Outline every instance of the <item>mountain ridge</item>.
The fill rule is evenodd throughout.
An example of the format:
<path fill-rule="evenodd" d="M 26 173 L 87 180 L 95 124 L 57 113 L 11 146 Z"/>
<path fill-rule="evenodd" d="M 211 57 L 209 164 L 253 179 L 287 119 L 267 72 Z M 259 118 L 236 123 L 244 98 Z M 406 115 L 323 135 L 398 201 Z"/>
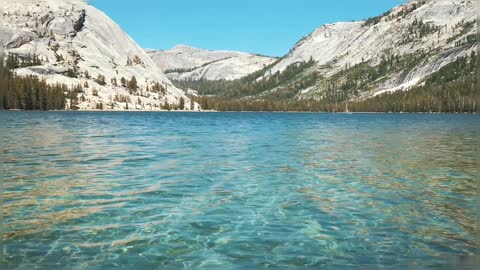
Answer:
<path fill-rule="evenodd" d="M 413 0 L 401 5 L 397 6 L 381 15 L 361 21 L 333 23 L 322 25 L 297 42 L 288 54 L 266 69 L 253 80 L 245 81 L 246 77 L 231 83 L 216 81 L 198 83 L 193 80 L 186 82 L 179 81 L 175 82 L 178 86 L 198 90 L 198 92 L 220 97 L 255 101 L 266 100 L 306 101 L 310 100 L 330 102 L 363 100 L 387 93 L 398 91 L 404 91 L 423 84 L 426 78 L 457 59 L 468 56 L 476 51 L 476 25 L 477 16 L 474 0 L 439 0 L 435 1 Z"/>
<path fill-rule="evenodd" d="M 138 44 L 129 36 L 109 17 L 83 0 L 8 0 L 4 0 L 3 25 L 4 48 L 7 55 L 14 55 L 21 63 L 25 58 L 35 55 L 41 61 L 39 65 L 15 68 L 15 73 L 21 76 L 34 75 L 46 80 L 50 84 L 61 83 L 70 86 L 80 86 L 78 109 L 86 110 L 93 109 L 101 104 L 108 108 L 116 110 L 161 110 L 164 104 L 179 105 L 182 98 L 187 109 L 199 106 L 191 106 L 190 101 L 183 91 L 175 87 Z"/>
<path fill-rule="evenodd" d="M 477 51 L 477 16 L 474 0 L 413 0 L 395 7 L 381 15 L 361 21 L 332 23 L 323 25 L 298 41 L 283 58 L 269 57 L 242 52 L 205 50 L 180 44 L 169 50 L 142 49 L 118 25 L 102 12 L 81 0 L 3 0 L 2 24 L 0 30 L 0 40 L 5 50 L 9 67 L 19 76 L 35 75 L 51 84 L 59 83 L 77 89 L 79 101 L 76 105 L 79 109 L 87 110 L 106 105 L 110 109 L 158 110 L 172 108 L 200 110 L 199 105 L 191 102 L 182 89 L 193 95 L 200 94 L 246 102 L 258 101 L 279 102 L 359 102 L 389 93 L 421 87 L 432 76 L 459 59 L 467 59 Z M 470 77 L 469 73 L 453 67 L 465 76 Z"/>
<path fill-rule="evenodd" d="M 273 73 L 284 70 L 288 66 L 296 62 L 306 61 L 311 57 L 316 61 L 319 68 L 329 65 L 329 69 L 324 74 L 329 76 L 348 66 L 352 66 L 365 62 L 371 61 L 371 65 L 376 66 L 381 62 L 381 58 L 389 54 L 404 55 L 416 53 L 420 50 L 439 49 L 451 49 L 454 43 L 447 40 L 456 34 L 451 28 L 465 20 L 467 23 L 476 19 L 476 13 L 474 1 L 462 1 L 442 0 L 432 1 L 412 0 L 403 5 L 399 5 L 379 16 L 362 21 L 327 24 L 320 27 L 294 46 L 290 53 L 268 72 Z M 416 77 L 411 75 L 409 81 L 395 83 L 378 91 L 393 91 L 414 85 L 421 81 L 427 75 L 444 65 L 433 64 L 434 68 Z M 474 27 L 458 39 L 476 33 Z M 433 35 L 439 33 L 433 45 L 431 39 L 435 39 Z M 418 33 L 409 33 L 410 29 L 418 30 Z M 467 49 L 463 55 L 470 53 L 473 49 Z M 443 64 L 451 62 L 455 59 L 451 58 Z"/>
<path fill-rule="evenodd" d="M 233 80 L 238 79 L 259 70 L 275 61 L 277 58 L 257 55 L 251 53 L 223 50 L 207 50 L 180 44 L 168 50 L 146 50 L 149 55 L 157 64 L 162 71 L 166 73 L 167 77 L 174 80 L 199 80 L 203 79 L 210 80 Z"/>

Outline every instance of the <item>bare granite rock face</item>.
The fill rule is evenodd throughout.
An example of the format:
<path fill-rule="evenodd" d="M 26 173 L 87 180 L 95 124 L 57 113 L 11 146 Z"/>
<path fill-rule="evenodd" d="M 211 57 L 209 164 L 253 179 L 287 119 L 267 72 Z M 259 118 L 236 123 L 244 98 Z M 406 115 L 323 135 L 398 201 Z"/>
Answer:
<path fill-rule="evenodd" d="M 199 49 L 183 45 L 179 45 L 171 49 L 163 51 L 155 50 L 147 50 L 147 52 L 158 66 L 164 71 L 169 78 L 177 80 L 233 80 L 238 79 L 257 71 L 275 62 L 277 58 L 256 55 L 242 52 L 226 51 L 214 51 Z"/>
<path fill-rule="evenodd" d="M 351 67 L 364 61 L 374 66 L 378 64 L 383 57 L 394 55 L 400 57 L 408 55 L 429 55 L 424 61 L 420 61 L 412 68 L 390 76 L 386 81 L 379 84 L 375 88 L 375 92 L 367 95 L 377 95 L 384 92 L 390 92 L 408 88 L 419 83 L 427 76 L 433 73 L 460 56 L 465 56 L 476 50 L 476 43 L 469 46 L 458 46 L 477 33 L 475 20 L 477 19 L 476 6 L 479 1 L 467 0 L 437 0 L 433 1 L 413 0 L 399 6 L 382 15 L 365 21 L 345 22 L 324 25 L 314 31 L 296 44 L 287 56 L 265 73 L 267 77 L 275 72 L 284 70 L 290 65 L 311 59 L 315 60 L 317 69 L 325 76 L 330 76 L 337 73 L 346 67 Z M 321 95 L 322 89 L 315 87 L 303 91 L 299 98 L 309 98 Z"/>
<path fill-rule="evenodd" d="M 34 56 L 41 60 L 41 65 L 37 66 L 20 68 L 14 71 L 20 75 L 36 75 L 45 79 L 50 83 L 61 83 L 70 86 L 80 85 L 82 89 L 80 108 L 86 110 L 93 109 L 101 102 L 104 109 L 121 110 L 161 110 L 163 104 L 178 105 L 183 97 L 186 109 L 190 109 L 190 101 L 183 91 L 172 85 L 170 81 L 138 44 L 127 35 L 119 26 L 103 13 L 82 0 L 3 0 L 3 18 L 0 36 L 6 55 L 16 55 L 20 59 Z M 135 76 L 137 87 L 127 87 L 129 82 Z M 193 107 L 199 109 L 198 104 Z"/>

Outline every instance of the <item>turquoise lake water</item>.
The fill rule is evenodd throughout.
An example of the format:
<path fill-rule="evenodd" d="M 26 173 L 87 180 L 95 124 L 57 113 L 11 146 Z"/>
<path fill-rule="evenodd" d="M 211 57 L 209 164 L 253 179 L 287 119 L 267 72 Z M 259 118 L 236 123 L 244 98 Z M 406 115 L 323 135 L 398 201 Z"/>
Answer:
<path fill-rule="evenodd" d="M 178 113 L 0 112 L 4 168 L 4 260 L 1 269 L 152 269 L 435 269 L 454 260 L 462 260 L 476 253 L 478 231 L 476 227 L 477 187 L 479 179 L 480 115 L 375 114 L 193 113 Z"/>

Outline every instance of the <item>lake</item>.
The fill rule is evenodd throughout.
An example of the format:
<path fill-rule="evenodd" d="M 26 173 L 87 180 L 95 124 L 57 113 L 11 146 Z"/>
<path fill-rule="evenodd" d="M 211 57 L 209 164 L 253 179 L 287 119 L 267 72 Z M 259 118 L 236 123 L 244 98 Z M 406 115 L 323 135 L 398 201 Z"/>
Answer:
<path fill-rule="evenodd" d="M 379 269 L 435 269 L 450 262 L 463 262 L 476 252 L 476 216 L 478 190 L 480 135 L 480 115 L 383 114 L 220 113 L 78 112 L 0 112 L 4 170 L 4 269 L 225 269 Z"/>

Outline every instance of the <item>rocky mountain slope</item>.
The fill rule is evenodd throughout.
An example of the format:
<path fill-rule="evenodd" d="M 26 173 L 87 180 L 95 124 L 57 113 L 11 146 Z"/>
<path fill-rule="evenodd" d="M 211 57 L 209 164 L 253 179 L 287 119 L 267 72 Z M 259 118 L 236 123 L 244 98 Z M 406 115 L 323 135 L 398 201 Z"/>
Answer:
<path fill-rule="evenodd" d="M 95 109 L 100 103 L 104 109 L 120 110 L 160 110 L 166 103 L 176 107 L 183 98 L 185 109 L 191 109 L 190 101 L 181 90 L 175 87 L 151 59 L 119 26 L 103 13 L 82 0 L 2 0 L 3 18 L 0 36 L 7 56 L 14 58 L 19 64 L 15 71 L 18 75 L 36 75 L 52 84 L 59 83 L 72 87 L 80 86 L 78 109 Z M 198 104 L 194 106 L 194 109 L 198 109 Z"/>
<path fill-rule="evenodd" d="M 204 50 L 183 45 L 179 45 L 169 50 L 160 51 L 158 50 L 147 50 L 147 52 L 154 61 L 169 78 L 176 80 L 235 80 L 257 71 L 271 64 L 277 60 L 275 58 L 256 55 L 242 52 L 224 51 L 214 51 Z"/>
<path fill-rule="evenodd" d="M 195 88 L 198 92 L 228 98 L 258 100 L 288 100 L 293 101 L 310 100 L 331 102 L 367 99 L 384 93 L 405 90 L 423 84 L 427 77 L 437 72 L 443 67 L 459 58 L 468 56 L 476 50 L 476 33 L 477 27 L 476 0 L 412 0 L 377 17 L 355 22 L 345 22 L 323 25 L 297 43 L 284 58 L 253 76 L 246 77 L 231 83 L 220 82 L 176 83 L 181 87 Z"/>
<path fill-rule="evenodd" d="M 342 70 L 364 63 L 374 67 L 380 65 L 383 60 L 393 57 L 409 62 L 406 69 L 400 68 L 390 74 L 386 74 L 377 83 L 373 83 L 369 90 L 375 94 L 402 89 L 406 89 L 421 82 L 424 78 L 459 57 L 467 55 L 476 50 L 476 44 L 471 42 L 476 34 L 476 1 L 458 0 L 415 0 L 397 7 L 382 15 L 365 21 L 340 23 L 325 25 L 317 29 L 308 36 L 296 44 L 289 54 L 270 70 L 266 74 L 284 70 L 289 66 L 296 63 L 313 59 L 316 63 L 316 67 L 321 74 L 328 77 Z M 325 89 L 317 86 L 302 92 L 299 96 L 314 96 Z"/>

